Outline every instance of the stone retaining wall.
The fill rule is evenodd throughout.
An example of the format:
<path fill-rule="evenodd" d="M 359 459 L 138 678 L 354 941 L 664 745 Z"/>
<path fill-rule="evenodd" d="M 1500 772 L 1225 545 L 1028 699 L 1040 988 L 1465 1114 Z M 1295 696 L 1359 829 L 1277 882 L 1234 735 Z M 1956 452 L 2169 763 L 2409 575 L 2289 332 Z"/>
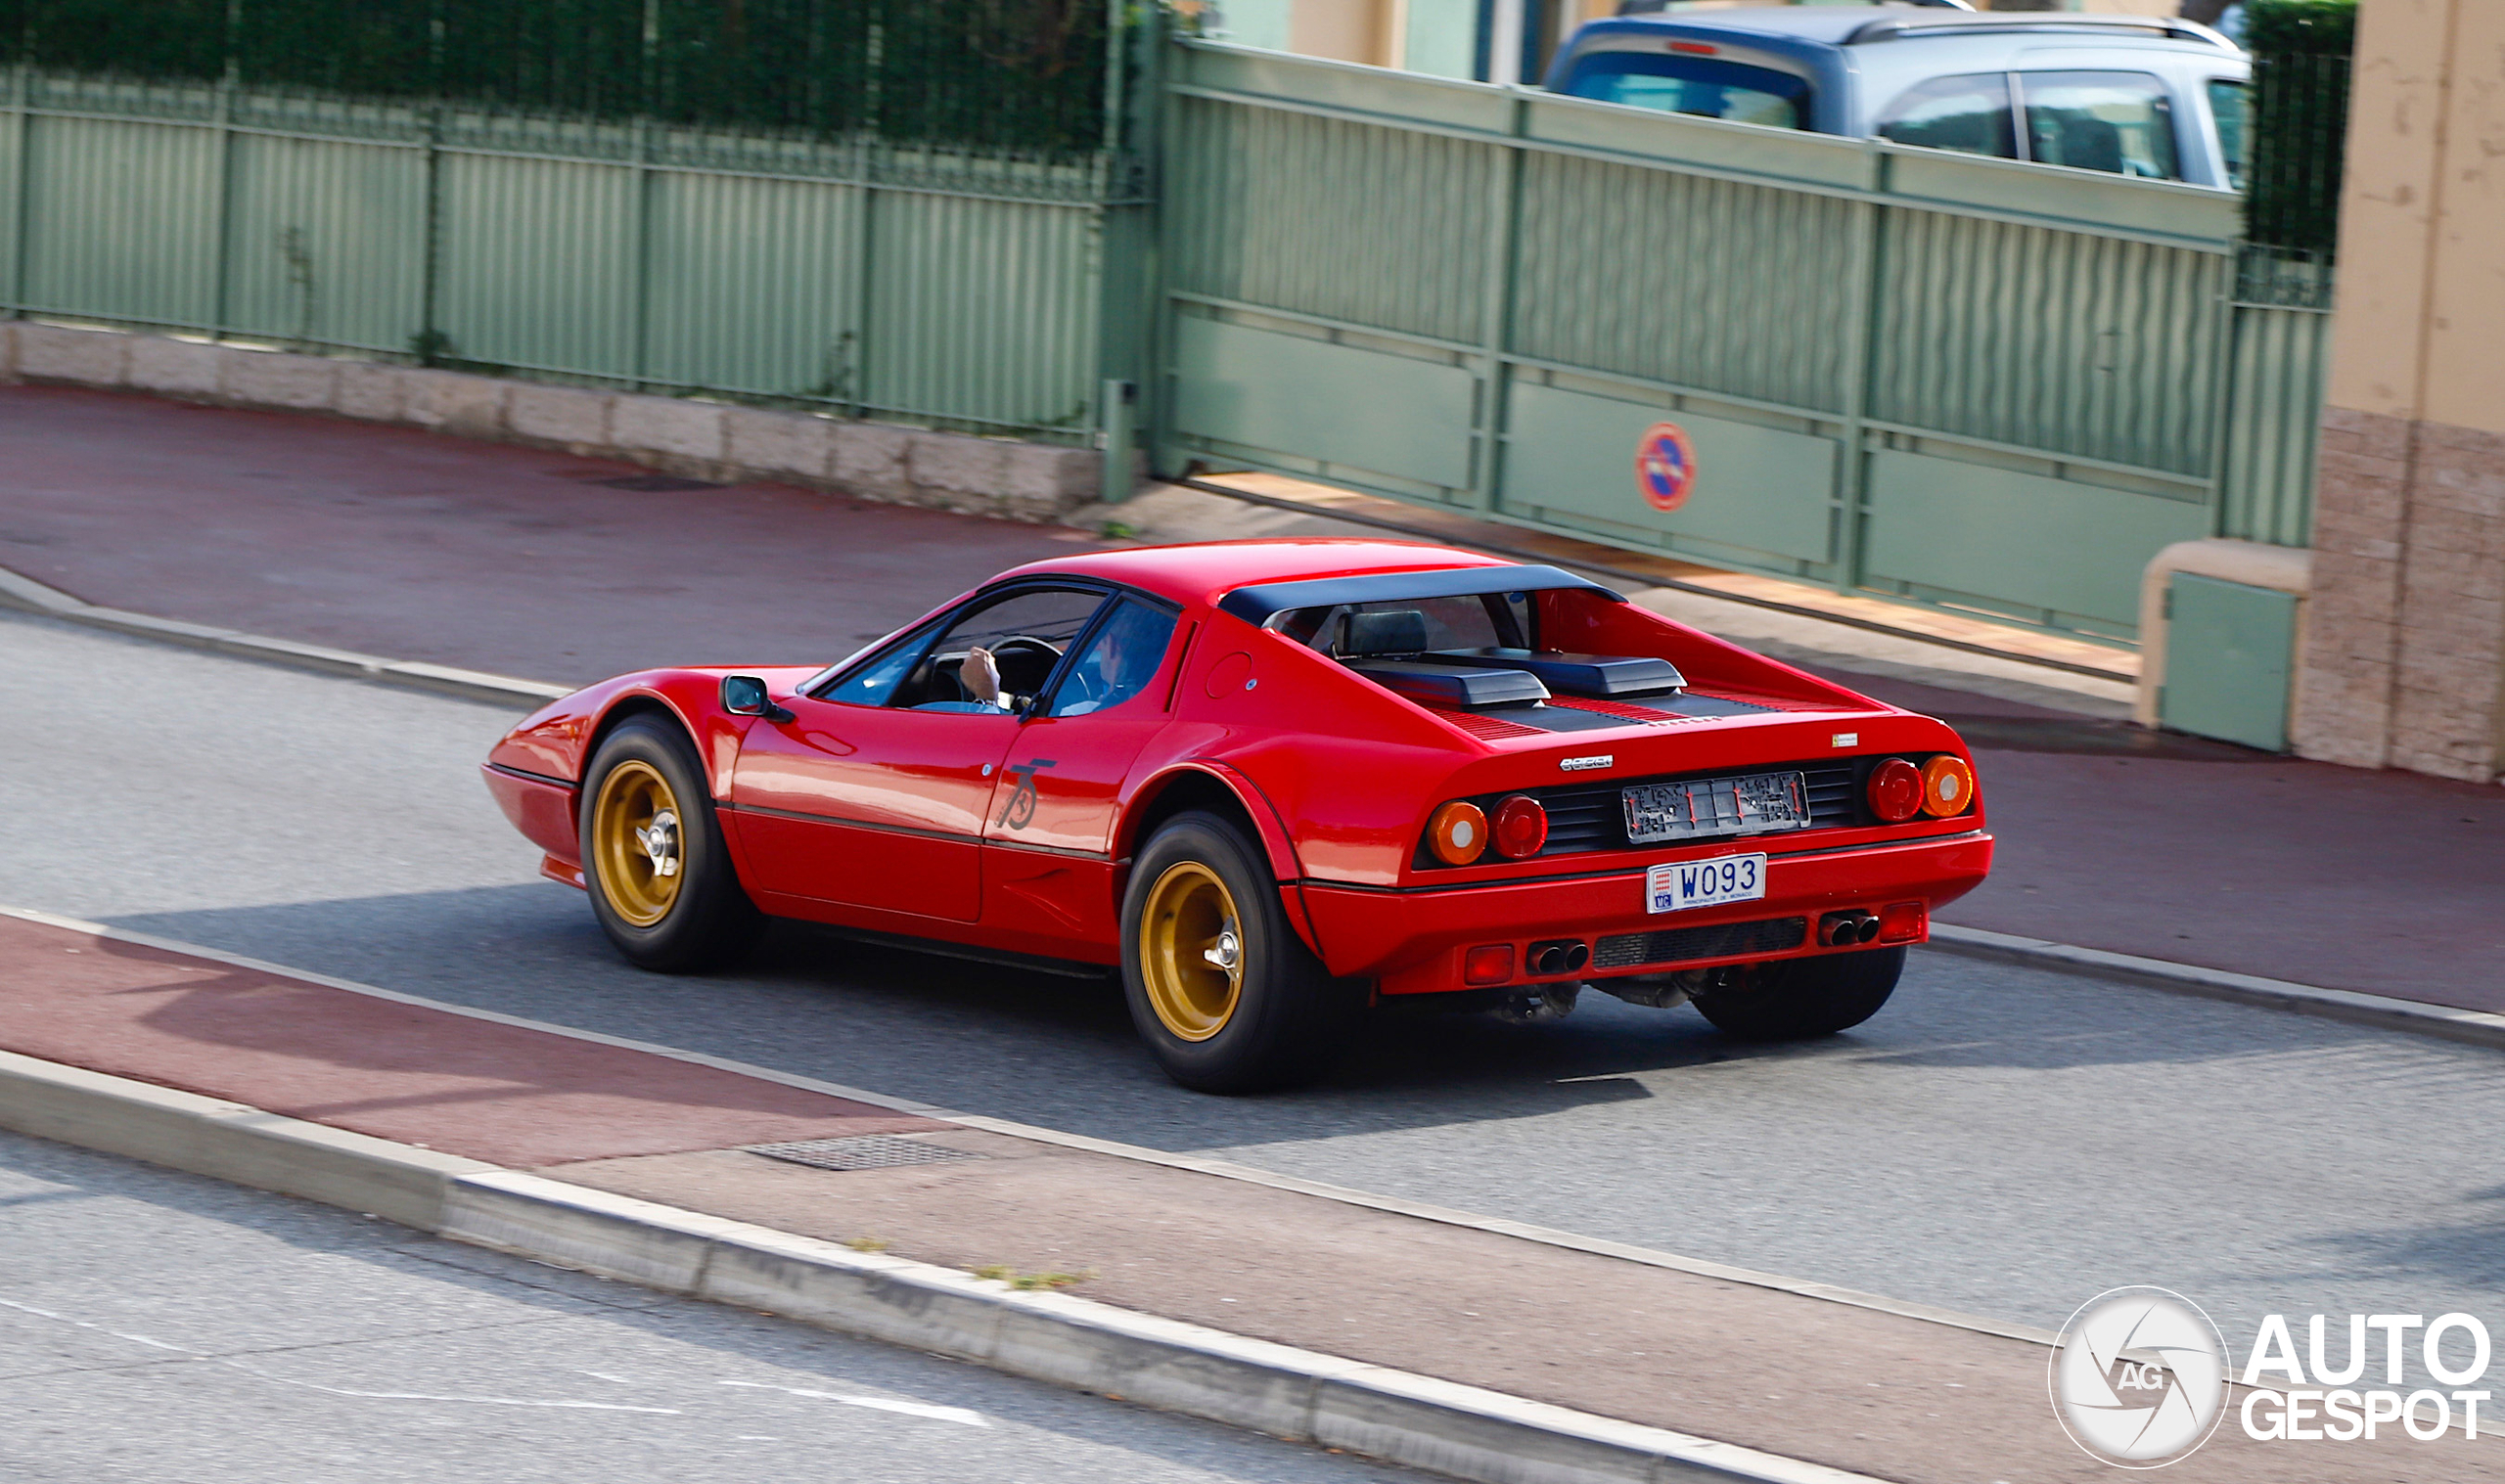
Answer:
<path fill-rule="evenodd" d="M 2463 780 L 2487 781 L 2505 770 L 2505 435 L 2334 407 L 2324 416 L 2318 479 L 2316 583 L 2293 742 L 2301 755 L 2357 766 L 2389 766 Z"/>
<path fill-rule="evenodd" d="M 612 393 L 579 387 L 120 332 L 20 321 L 0 323 L 0 372 L 10 380 L 129 389 L 196 401 L 319 413 L 631 461 L 672 473 L 721 482 L 767 478 L 877 501 L 1030 521 L 1052 521 L 1098 496 L 1099 455 L 1090 450 L 675 397 Z"/>

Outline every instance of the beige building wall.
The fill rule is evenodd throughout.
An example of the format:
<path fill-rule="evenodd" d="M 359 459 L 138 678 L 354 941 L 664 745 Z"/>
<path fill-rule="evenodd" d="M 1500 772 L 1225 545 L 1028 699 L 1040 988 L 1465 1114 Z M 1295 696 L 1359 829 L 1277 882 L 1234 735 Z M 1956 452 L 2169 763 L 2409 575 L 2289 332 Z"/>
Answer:
<path fill-rule="evenodd" d="M 2319 469 L 2314 579 L 2294 742 L 2302 754 L 2354 765 L 2397 767 L 2454 778 L 2493 780 L 2505 764 L 2505 5 L 2496 0 L 2363 0 L 2343 209 L 2338 321 Z"/>
<path fill-rule="evenodd" d="M 1292 0 L 1289 32 L 1291 50 L 1301 55 L 1378 66 L 1398 66 L 1392 43 L 1396 30 L 1397 0 Z"/>

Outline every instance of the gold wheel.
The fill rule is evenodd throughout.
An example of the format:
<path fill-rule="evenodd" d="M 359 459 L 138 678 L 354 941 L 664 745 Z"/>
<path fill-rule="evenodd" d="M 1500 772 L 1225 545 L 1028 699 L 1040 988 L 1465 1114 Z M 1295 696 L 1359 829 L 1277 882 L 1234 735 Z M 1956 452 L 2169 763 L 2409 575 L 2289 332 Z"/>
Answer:
<path fill-rule="evenodd" d="M 1168 868 L 1148 891 L 1139 928 L 1139 968 L 1150 1004 L 1165 1029 L 1181 1040 L 1200 1043 L 1215 1036 L 1229 1024 L 1241 995 L 1243 965 L 1241 920 L 1229 890 L 1213 871 L 1198 862 L 1184 861 Z"/>
<path fill-rule="evenodd" d="M 594 804 L 592 841 L 599 887 L 615 915 L 636 927 L 650 927 L 662 920 L 674 904 L 683 879 L 683 837 L 681 818 L 674 792 L 660 772 L 648 763 L 630 757 L 610 770 L 602 782 Z"/>

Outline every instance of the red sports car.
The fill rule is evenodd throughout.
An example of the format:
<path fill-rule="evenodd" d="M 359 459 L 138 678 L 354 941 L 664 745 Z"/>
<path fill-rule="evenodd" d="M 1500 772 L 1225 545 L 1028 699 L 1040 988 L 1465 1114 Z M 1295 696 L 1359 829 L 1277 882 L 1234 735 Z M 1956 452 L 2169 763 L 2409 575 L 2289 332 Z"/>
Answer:
<path fill-rule="evenodd" d="M 1244 1092 L 1311 1074 L 1367 1003 L 1558 1008 L 1583 985 L 1657 1007 L 1689 1001 L 1725 1032 L 1760 1039 L 1827 1035 L 1863 1021 L 1886 1001 L 1932 910 L 1980 884 L 1992 858 L 1970 757 L 1954 731 L 1661 617 L 1569 571 L 1413 543 L 1312 540 L 1228 543 L 1104 552 L 1017 567 L 831 667 L 663 669 L 615 678 L 543 708 L 493 748 L 485 781 L 555 878 L 582 887 L 618 951 L 646 968 L 684 972 L 728 963 L 773 915 L 1014 964 L 1119 967 L 1138 1030 L 1170 1076 L 1195 1089 Z"/>

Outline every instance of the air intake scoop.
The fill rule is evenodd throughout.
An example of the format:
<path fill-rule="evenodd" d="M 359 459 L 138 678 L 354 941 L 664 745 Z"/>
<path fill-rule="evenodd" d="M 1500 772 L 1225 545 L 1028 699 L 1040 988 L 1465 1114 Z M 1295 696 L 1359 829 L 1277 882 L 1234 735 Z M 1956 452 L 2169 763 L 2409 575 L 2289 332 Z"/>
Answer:
<path fill-rule="evenodd" d="M 1666 694 L 1683 689 L 1686 683 L 1680 671 L 1666 660 L 1652 657 L 1609 656 L 1494 647 L 1478 649 L 1435 651 L 1416 656 L 1423 663 L 1463 667 L 1511 669 L 1533 676 L 1555 693 L 1599 698 Z"/>
<path fill-rule="evenodd" d="M 1426 656 L 1399 659 L 1352 658 L 1342 661 L 1351 669 L 1405 698 L 1431 707 L 1467 710 L 1545 701 L 1550 693 L 1537 677 L 1518 668 L 1462 667 L 1464 662 L 1430 662 Z"/>

